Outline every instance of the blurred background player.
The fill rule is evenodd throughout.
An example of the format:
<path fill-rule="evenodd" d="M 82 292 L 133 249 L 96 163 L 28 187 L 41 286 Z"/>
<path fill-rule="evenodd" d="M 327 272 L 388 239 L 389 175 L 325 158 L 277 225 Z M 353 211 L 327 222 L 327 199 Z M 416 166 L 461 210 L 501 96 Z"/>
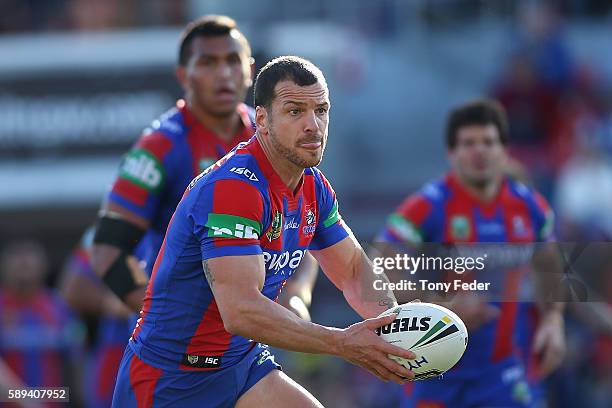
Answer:
<path fill-rule="evenodd" d="M 234 20 L 226 16 L 206 16 L 187 25 L 181 39 L 176 75 L 185 93 L 184 99 L 178 101 L 176 107 L 164 114 L 147 129 L 124 158 L 111 190 L 100 212 L 91 258 L 93 268 L 112 290 L 135 311 L 140 310 L 145 286 L 171 216 L 185 189 L 193 178 L 228 152 L 238 143 L 249 139 L 254 133 L 254 110 L 242 102 L 252 82 L 254 63 L 248 41 L 238 29 Z M 302 314 L 307 313 L 306 308 L 298 295 L 310 289 L 289 290 L 289 298 Z M 146 264 L 146 274 L 132 255 L 134 248 L 143 240 L 143 259 Z M 316 273 L 316 264 L 311 264 L 310 274 Z M 314 280 L 306 279 L 300 282 L 308 283 Z"/>
<path fill-rule="evenodd" d="M 451 169 L 442 179 L 429 183 L 418 192 L 408 197 L 389 219 L 386 227 L 379 237 L 381 241 L 414 249 L 423 248 L 425 243 L 453 244 L 462 243 L 525 243 L 550 241 L 553 236 L 553 213 L 543 197 L 533 190 L 505 176 L 507 169 L 507 125 L 505 113 L 497 102 L 490 100 L 479 100 L 456 107 L 449 115 L 446 127 L 446 142 Z M 517 302 L 521 274 L 511 270 L 503 278 L 503 299 L 499 302 L 489 302 L 487 296 L 470 293 L 458 293 L 449 305 L 465 322 L 470 333 L 470 343 L 465 354 L 456 367 L 444 375 L 444 379 L 419 382 L 406 386 L 403 407 L 535 406 L 536 398 L 529 390 L 523 350 L 531 341 L 529 325 L 529 305 Z M 563 316 L 561 306 L 554 304 L 545 304 L 535 334 L 532 352 L 541 357 L 540 375 L 546 376 L 561 363 L 564 351 Z M 500 276 L 496 270 L 495 277 L 489 273 L 489 280 Z M 512 250 L 512 245 L 506 245 L 503 250 Z M 495 255 L 489 254 L 489 263 Z M 462 277 L 452 272 L 455 278 Z M 411 292 L 403 292 L 404 297 Z"/>
<path fill-rule="evenodd" d="M 48 268 L 46 252 L 41 245 L 33 241 L 17 241 L 7 245 L 0 253 L 0 363 L 1 384 L 11 379 L 11 388 L 15 388 L 15 380 L 28 387 L 71 387 L 70 396 L 72 402 L 77 404 L 81 397 L 79 392 L 82 354 L 81 345 L 83 334 L 82 327 L 74 318 L 58 294 L 45 287 L 45 278 Z"/>

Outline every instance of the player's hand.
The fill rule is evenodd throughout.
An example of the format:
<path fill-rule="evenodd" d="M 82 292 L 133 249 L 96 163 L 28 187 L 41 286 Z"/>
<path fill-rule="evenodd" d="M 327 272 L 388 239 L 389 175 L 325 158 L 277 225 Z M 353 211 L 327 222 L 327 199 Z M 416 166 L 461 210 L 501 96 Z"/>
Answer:
<path fill-rule="evenodd" d="M 566 346 L 564 330 L 564 322 L 562 312 L 555 310 L 546 313 L 539 324 L 534 337 L 533 349 L 532 352 L 539 356 L 540 366 L 539 370 L 542 377 L 546 377 L 560 365 L 566 353 Z"/>
<path fill-rule="evenodd" d="M 307 306 L 301 297 L 294 295 L 289 299 L 287 308 L 301 318 L 307 321 L 311 321 L 311 317 Z"/>
<path fill-rule="evenodd" d="M 498 308 L 490 304 L 483 297 L 468 293 L 457 293 L 452 302 L 448 304 L 441 304 L 446 307 L 447 307 L 456 313 L 464 322 L 468 330 L 473 330 L 478 328 L 484 324 L 497 317 L 500 313 Z"/>
<path fill-rule="evenodd" d="M 388 343 L 379 337 L 374 331 L 379 327 L 392 323 L 397 315 L 393 314 L 370 319 L 354 324 L 343 330 L 342 342 L 339 346 L 339 355 L 346 360 L 367 370 L 384 381 L 393 381 L 399 384 L 403 384 L 409 379 L 414 379 L 414 373 L 388 357 L 389 354 L 408 359 L 412 359 L 416 358 L 414 353 Z"/>

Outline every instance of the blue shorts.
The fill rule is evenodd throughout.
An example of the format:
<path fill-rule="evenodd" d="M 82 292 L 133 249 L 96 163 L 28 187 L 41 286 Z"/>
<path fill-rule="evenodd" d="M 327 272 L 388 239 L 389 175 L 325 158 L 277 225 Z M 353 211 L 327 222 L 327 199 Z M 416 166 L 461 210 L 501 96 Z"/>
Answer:
<path fill-rule="evenodd" d="M 527 381 L 522 364 L 511 359 L 503 363 L 484 365 L 477 377 L 466 377 L 460 378 L 449 373 L 445 374 L 442 378 L 434 378 L 406 384 L 402 389 L 401 408 L 461 408 L 492 407 L 533 408 L 538 406 L 538 401 L 535 400 L 531 387 Z"/>
<path fill-rule="evenodd" d="M 181 407 L 228 408 L 233 407 L 239 398 L 255 384 L 272 370 L 281 368 L 274 360 L 273 356 L 266 345 L 261 345 L 257 343 L 245 356 L 242 360 L 233 366 L 216 371 L 163 370 L 152 366 L 139 359 L 128 344 L 125 350 L 117 376 L 112 406 L 117 408 L 132 407 L 136 408 L 151 407 Z"/>

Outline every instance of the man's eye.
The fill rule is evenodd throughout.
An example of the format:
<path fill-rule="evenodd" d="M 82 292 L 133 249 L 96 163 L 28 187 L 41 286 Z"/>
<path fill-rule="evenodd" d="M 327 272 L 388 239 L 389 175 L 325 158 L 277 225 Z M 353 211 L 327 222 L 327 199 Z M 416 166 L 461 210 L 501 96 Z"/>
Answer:
<path fill-rule="evenodd" d="M 227 60 L 228 64 L 233 65 L 237 64 L 241 62 L 241 59 L 239 55 L 235 54 L 231 55 L 227 58 Z"/>
<path fill-rule="evenodd" d="M 300 112 L 300 110 L 296 108 L 294 109 L 292 109 L 289 111 L 290 115 L 295 116 L 297 116 Z"/>
<path fill-rule="evenodd" d="M 323 107 L 321 107 L 316 109 L 317 114 L 323 115 L 323 114 L 327 113 L 328 109 Z"/>
<path fill-rule="evenodd" d="M 208 67 L 213 65 L 214 64 L 214 60 L 210 58 L 200 58 L 197 63 L 199 66 L 203 66 Z"/>

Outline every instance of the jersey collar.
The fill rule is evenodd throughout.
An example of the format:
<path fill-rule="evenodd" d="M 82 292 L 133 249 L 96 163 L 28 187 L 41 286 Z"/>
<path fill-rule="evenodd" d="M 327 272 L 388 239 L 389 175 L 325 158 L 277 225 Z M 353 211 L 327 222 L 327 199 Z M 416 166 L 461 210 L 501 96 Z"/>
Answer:
<path fill-rule="evenodd" d="M 216 134 L 197 119 L 193 114 L 183 99 L 179 99 L 176 104 L 177 108 L 183 116 L 184 124 L 193 131 L 206 137 L 215 140 L 220 144 L 226 145 L 228 151 L 229 150 L 239 143 L 245 140 L 253 134 L 255 126 L 249 115 L 249 109 L 247 105 L 241 102 L 237 107 L 236 110 L 241 120 L 242 125 L 230 141 L 226 142 L 218 138 Z"/>
<path fill-rule="evenodd" d="M 289 198 L 296 198 L 301 194 L 304 178 L 303 174 L 299 181 L 295 191 L 291 191 L 287 185 L 282 180 L 280 176 L 274 169 L 263 149 L 257 137 L 256 133 L 249 142 L 246 148 L 255 158 L 261 170 L 268 181 L 271 189 L 277 189 L 285 193 Z"/>
<path fill-rule="evenodd" d="M 502 178 L 502 183 L 495 197 L 490 202 L 484 202 L 467 190 L 459 180 L 454 172 L 451 171 L 447 173 L 446 178 L 448 184 L 451 189 L 461 200 L 465 200 L 471 203 L 471 204 L 480 208 L 483 214 L 493 214 L 496 208 L 507 192 L 508 184 L 506 177 Z"/>

